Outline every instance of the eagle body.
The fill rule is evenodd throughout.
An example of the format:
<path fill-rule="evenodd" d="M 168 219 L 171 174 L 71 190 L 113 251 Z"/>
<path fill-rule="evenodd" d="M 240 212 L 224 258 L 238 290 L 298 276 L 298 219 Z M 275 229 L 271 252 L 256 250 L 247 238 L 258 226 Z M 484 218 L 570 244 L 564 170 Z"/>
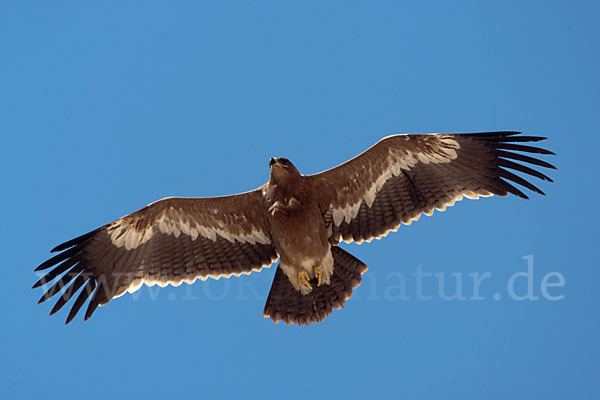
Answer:
<path fill-rule="evenodd" d="M 325 223 L 317 200 L 318 196 L 312 192 L 310 184 L 305 177 L 300 174 L 292 163 L 285 159 L 276 159 L 271 166 L 272 171 L 271 177 L 264 190 L 266 202 L 269 212 L 269 218 L 274 246 L 280 257 L 280 265 L 293 287 L 302 293 L 307 295 L 312 289 L 309 285 L 300 285 L 298 278 L 299 272 L 306 271 L 312 280 L 315 276 L 314 267 L 321 266 L 325 271 L 324 281 L 329 283 L 329 277 L 333 271 L 333 261 Z"/>
<path fill-rule="evenodd" d="M 423 214 L 432 215 L 434 210 L 443 211 L 465 197 L 471 199 L 496 195 L 529 198 L 517 185 L 543 195 L 542 191 L 525 178 L 533 177 L 552 182 L 550 178 L 533 167 L 556 168 L 534 155 L 553 155 L 551 151 L 530 144 L 547 138 L 522 135 L 518 132 L 504 131 L 461 134 L 413 134 L 388 136 L 354 158 L 336 167 L 314 175 L 304 175 L 286 158 L 272 158 L 269 163 L 270 176 L 268 182 L 255 190 L 230 196 L 203 198 L 165 198 L 87 233 L 59 245 L 52 250 L 58 253 L 37 267 L 36 271 L 47 270 L 33 286 L 45 288 L 40 303 L 58 295 L 52 315 L 74 298 L 66 322 L 70 322 L 87 301 L 84 319 L 88 320 L 98 307 L 128 292 L 132 293 L 142 286 L 192 284 L 198 279 L 229 277 L 259 271 L 280 259 L 262 314 L 276 321 L 305 325 L 320 321 L 344 305 L 359 284 L 368 266 L 338 246 L 342 241 L 361 243 L 380 238 L 404 225 L 409 225 Z"/>

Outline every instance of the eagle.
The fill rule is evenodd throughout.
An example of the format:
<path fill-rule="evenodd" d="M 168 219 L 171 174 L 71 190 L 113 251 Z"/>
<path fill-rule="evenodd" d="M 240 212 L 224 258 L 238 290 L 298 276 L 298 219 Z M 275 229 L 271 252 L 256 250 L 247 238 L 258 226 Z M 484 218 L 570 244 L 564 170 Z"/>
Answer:
<path fill-rule="evenodd" d="M 268 182 L 255 190 L 230 196 L 203 198 L 165 198 L 83 235 L 56 246 L 51 252 L 60 252 L 38 266 L 35 271 L 49 270 L 32 288 L 45 287 L 39 304 L 60 293 L 50 315 L 56 313 L 79 292 L 66 319 L 68 325 L 89 298 L 84 320 L 89 319 L 99 305 L 103 305 L 127 292 L 132 293 L 142 286 L 192 284 L 198 279 L 238 276 L 261 270 L 279 260 L 264 310 L 264 316 L 290 324 L 306 325 L 324 320 L 335 309 L 340 309 L 351 296 L 368 266 L 338 246 L 342 241 L 360 243 L 380 238 L 436 210 L 442 211 L 464 197 L 471 199 L 495 195 L 506 196 L 510 193 L 525 199 L 529 198 L 517 185 L 543 195 L 539 188 L 515 172 L 552 182 L 551 178 L 528 165 L 556 169 L 552 164 L 531 155 L 554 155 L 551 151 L 530 144 L 547 138 L 521 135 L 520 131 L 451 134 L 400 134 L 386 137 L 358 156 L 334 168 L 312 175 L 301 174 L 293 163 L 285 158 L 271 158 L 269 163 L 270 175 Z"/>

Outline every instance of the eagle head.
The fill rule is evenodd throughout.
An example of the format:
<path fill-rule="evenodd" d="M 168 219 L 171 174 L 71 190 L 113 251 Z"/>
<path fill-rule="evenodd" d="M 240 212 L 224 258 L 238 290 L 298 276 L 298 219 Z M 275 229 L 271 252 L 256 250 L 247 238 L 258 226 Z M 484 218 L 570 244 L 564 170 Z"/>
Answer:
<path fill-rule="evenodd" d="M 301 176 L 291 161 L 285 158 L 271 158 L 269 162 L 270 170 L 271 177 L 278 181 L 287 180 L 291 178 Z"/>

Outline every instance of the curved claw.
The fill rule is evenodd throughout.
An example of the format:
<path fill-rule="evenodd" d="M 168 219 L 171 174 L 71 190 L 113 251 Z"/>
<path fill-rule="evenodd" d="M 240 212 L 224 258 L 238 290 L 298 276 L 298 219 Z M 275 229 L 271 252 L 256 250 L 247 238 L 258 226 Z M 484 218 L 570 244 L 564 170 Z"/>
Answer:
<path fill-rule="evenodd" d="M 318 280 L 318 281 L 317 285 L 320 286 L 324 283 L 323 282 L 327 280 L 327 276 L 326 276 L 325 272 L 321 266 L 318 266 L 314 268 L 314 272 L 315 276 Z"/>
<path fill-rule="evenodd" d="M 302 271 L 298 273 L 298 283 L 300 287 L 305 286 L 310 289 L 312 289 L 312 287 L 310 284 L 310 277 L 307 271 L 303 270 Z"/>

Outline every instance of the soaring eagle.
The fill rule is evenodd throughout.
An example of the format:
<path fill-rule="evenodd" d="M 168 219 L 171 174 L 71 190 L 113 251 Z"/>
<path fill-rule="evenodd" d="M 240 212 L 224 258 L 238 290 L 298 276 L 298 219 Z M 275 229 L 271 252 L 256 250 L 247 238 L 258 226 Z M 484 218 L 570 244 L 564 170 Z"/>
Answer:
<path fill-rule="evenodd" d="M 47 286 L 59 277 L 43 294 L 40 303 L 61 292 L 51 314 L 58 311 L 81 289 L 66 319 L 67 325 L 91 296 L 85 315 L 85 320 L 91 317 L 96 308 L 125 293 L 137 291 L 142 285 L 177 286 L 184 282 L 191 284 L 197 279 L 228 277 L 258 271 L 280 259 L 264 310 L 265 317 L 303 325 L 321 321 L 335 309 L 341 308 L 361 281 L 361 274 L 368 270 L 365 264 L 338 246 L 341 241 L 359 243 L 381 237 L 403 224 L 408 225 L 422 214 L 431 215 L 435 209 L 442 211 L 464 197 L 472 199 L 494 195 L 506 196 L 510 193 L 525 199 L 529 198 L 514 183 L 540 194 L 545 194 L 530 182 L 515 174 L 511 170 L 552 182 L 550 178 L 525 164 L 555 169 L 551 164 L 526 154 L 555 154 L 550 151 L 521 143 L 542 141 L 546 137 L 522 136 L 517 132 L 487 132 L 463 134 L 425 134 L 395 135 L 384 138 L 362 154 L 336 167 L 314 175 L 304 175 L 286 158 L 271 158 L 269 181 L 258 189 L 232 196 L 205 198 L 165 198 L 88 233 L 59 245 L 51 251 L 60 253 L 41 264 L 35 271 L 50 269 L 33 287 Z"/>

